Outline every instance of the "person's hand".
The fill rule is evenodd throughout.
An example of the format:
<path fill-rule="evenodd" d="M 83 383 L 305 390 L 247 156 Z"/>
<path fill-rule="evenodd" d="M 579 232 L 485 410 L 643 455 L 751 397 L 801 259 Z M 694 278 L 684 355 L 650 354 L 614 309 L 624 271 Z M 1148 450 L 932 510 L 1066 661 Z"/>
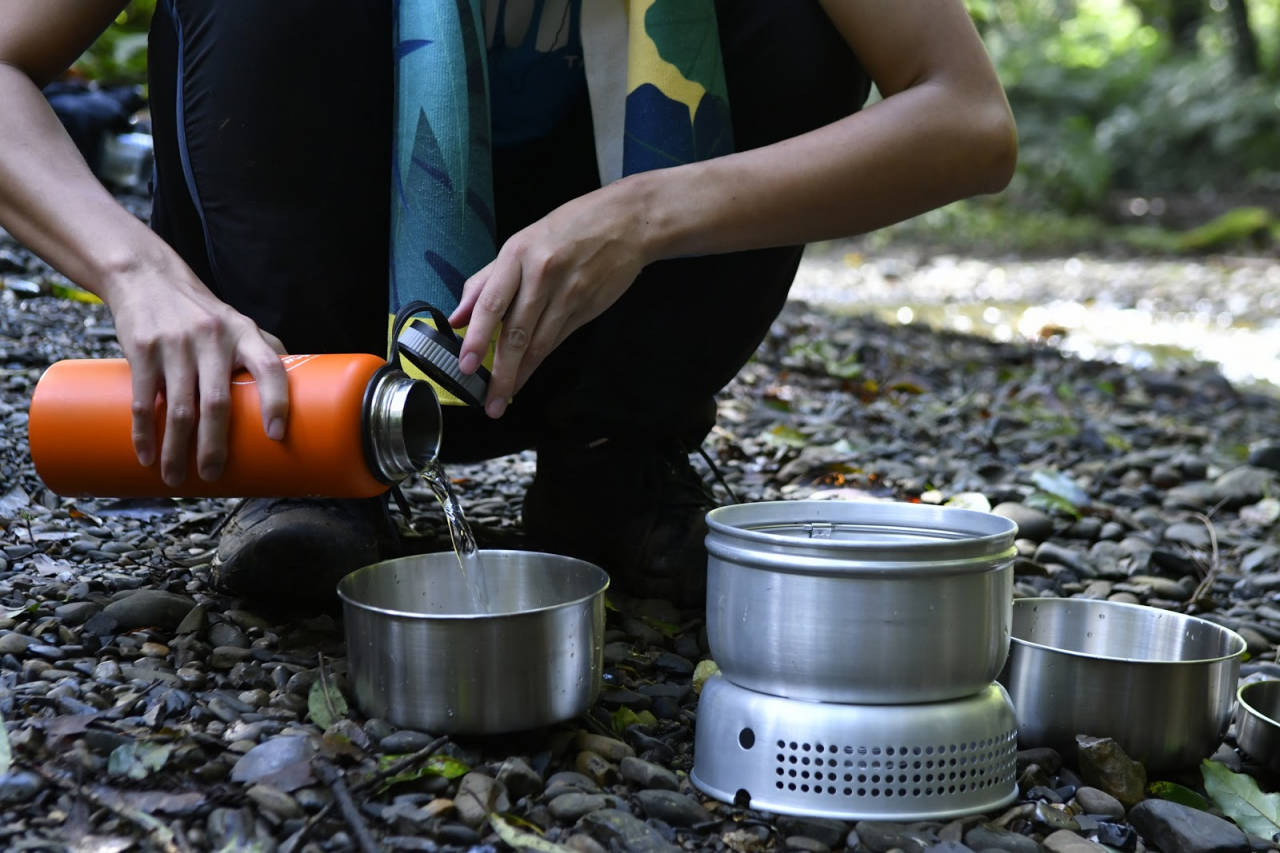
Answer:
<path fill-rule="evenodd" d="M 280 341 L 215 297 L 185 265 L 168 258 L 168 270 L 129 271 L 112 284 L 105 297 L 115 321 L 118 340 L 130 364 L 132 380 L 132 438 L 139 462 L 148 467 L 157 459 L 155 408 L 158 395 L 163 395 L 166 408 L 163 444 L 158 451 L 163 482 L 174 488 L 186 479 L 191 438 L 195 430 L 197 473 L 206 482 L 220 477 L 227 459 L 227 435 L 230 418 L 230 374 L 236 369 L 246 367 L 257 382 L 264 432 L 274 440 L 284 438 L 288 412 L 288 384 L 280 356 L 286 353 Z"/>
<path fill-rule="evenodd" d="M 460 354 L 460 369 L 471 374 L 482 362 L 496 329 L 501 324 L 485 408 L 490 417 L 500 417 L 512 397 L 547 356 L 575 330 L 604 312 L 628 289 L 649 259 L 646 254 L 642 209 L 622 181 L 571 201 L 509 238 L 494 260 L 466 281 L 460 303 L 449 319 L 452 327 L 468 326 Z"/>

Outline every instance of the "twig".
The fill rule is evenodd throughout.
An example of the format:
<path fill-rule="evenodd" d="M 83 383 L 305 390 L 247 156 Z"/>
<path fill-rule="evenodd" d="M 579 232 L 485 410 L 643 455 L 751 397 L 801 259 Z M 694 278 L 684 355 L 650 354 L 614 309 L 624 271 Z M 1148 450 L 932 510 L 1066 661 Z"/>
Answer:
<path fill-rule="evenodd" d="M 1210 563 L 1204 577 L 1194 592 L 1190 600 L 1192 604 L 1199 604 L 1203 598 L 1208 592 L 1216 578 L 1219 567 L 1219 550 L 1214 525 L 1208 516 L 1198 513 L 1193 513 L 1193 517 L 1201 521 L 1206 527 L 1209 535 L 1211 548 Z"/>
<path fill-rule="evenodd" d="M 332 763 L 323 759 L 319 759 L 314 762 L 314 766 L 321 778 L 332 789 L 338 806 L 355 837 L 363 853 L 381 853 L 381 847 L 373 837 L 357 806 L 354 802 L 342 775 Z"/>
<path fill-rule="evenodd" d="M 180 828 L 172 828 L 150 815 L 100 796 L 92 790 L 41 767 L 35 767 L 36 771 L 48 781 L 94 803 L 135 824 L 149 835 L 154 836 L 166 853 L 193 853 L 193 849 Z"/>
<path fill-rule="evenodd" d="M 361 794 L 377 786 L 406 769 L 431 757 L 448 741 L 448 737 L 439 737 L 422 749 L 405 756 L 382 770 L 376 772 L 369 777 L 346 788 L 351 794 Z M 326 804 L 306 821 L 281 847 L 281 853 L 292 853 L 305 838 L 314 826 L 327 817 L 336 803 L 336 800 Z"/>
<path fill-rule="evenodd" d="M 367 778 L 350 787 L 353 793 L 361 793 L 379 785 L 405 770 L 429 758 L 433 755 L 448 742 L 448 738 L 443 736 L 437 738 L 425 747 L 398 760 L 384 769 L 376 772 Z"/>
<path fill-rule="evenodd" d="M 321 692 L 330 715 L 331 720 L 341 719 L 346 714 L 338 714 L 336 709 L 333 704 L 330 692 L 330 688 L 326 674 L 326 670 L 323 651 L 318 654 L 318 675 L 322 688 Z"/>

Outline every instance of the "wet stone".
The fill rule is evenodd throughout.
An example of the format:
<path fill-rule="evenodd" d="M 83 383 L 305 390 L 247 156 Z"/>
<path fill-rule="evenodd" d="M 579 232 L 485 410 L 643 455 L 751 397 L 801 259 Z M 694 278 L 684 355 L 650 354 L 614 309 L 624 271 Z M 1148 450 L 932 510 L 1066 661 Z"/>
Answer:
<path fill-rule="evenodd" d="M 691 676 L 695 667 L 690 660 L 678 654 L 671 652 L 662 652 L 654 658 L 654 665 L 659 669 L 676 676 Z"/>
<path fill-rule="evenodd" d="M 0 805 L 11 806 L 19 805 L 30 801 L 44 788 L 46 783 L 42 777 L 35 773 L 23 770 L 13 770 L 7 773 L 0 774 Z"/>
<path fill-rule="evenodd" d="M 959 841 L 951 840 L 944 840 L 925 848 L 924 853 L 976 853 L 967 846 Z"/>
<path fill-rule="evenodd" d="M 544 795 L 547 799 L 566 793 L 573 792 L 593 794 L 601 793 L 601 787 L 588 777 L 575 771 L 561 771 L 548 778 Z"/>
<path fill-rule="evenodd" d="M 0 655 L 8 654 L 19 655 L 25 654 L 28 648 L 36 642 L 33 638 L 15 632 L 11 632 L 0 636 Z"/>
<path fill-rule="evenodd" d="M 1165 800 L 1150 799 L 1136 805 L 1129 811 L 1129 821 L 1148 845 L 1157 847 L 1165 853 L 1244 853 L 1250 849 L 1248 838 L 1240 829 L 1230 822 L 1205 812 Z"/>
<path fill-rule="evenodd" d="M 59 606 L 54 609 L 54 614 L 64 625 L 73 626 L 82 625 L 101 609 L 98 605 L 88 601 L 74 601 Z"/>
<path fill-rule="evenodd" d="M 505 788 L 493 778 L 479 772 L 472 772 L 465 775 L 459 784 L 458 792 L 454 800 L 457 811 L 458 820 L 463 824 L 474 829 L 483 825 L 492 812 L 506 812 L 510 810 L 510 802 Z"/>
<path fill-rule="evenodd" d="M 1041 853 L 1042 849 L 1041 845 L 1033 839 L 989 823 L 985 823 L 974 827 L 966 833 L 964 841 L 965 845 L 976 851 L 995 849 L 1006 851 L 1006 853 Z"/>
<path fill-rule="evenodd" d="M 828 818 L 787 816 L 778 818 L 778 831 L 787 836 L 802 836 L 815 839 L 834 849 L 840 847 L 851 826 L 846 822 Z"/>
<path fill-rule="evenodd" d="M 1143 765 L 1129 758 L 1115 741 L 1109 738 L 1095 738 L 1078 736 L 1077 741 L 1080 770 L 1085 782 L 1091 786 L 1101 789 L 1116 798 L 1125 808 L 1131 808 L 1145 799 L 1147 776 Z"/>
<path fill-rule="evenodd" d="M 605 809 L 626 809 L 625 801 L 613 795 L 595 794 L 586 794 L 574 792 L 563 794 L 552 799 L 548 804 L 549 811 L 557 820 L 566 823 L 574 823 L 589 813 Z"/>
<path fill-rule="evenodd" d="M 1104 791 L 1088 786 L 1082 786 L 1075 793 L 1076 802 L 1085 813 L 1114 820 L 1124 819 L 1125 813 L 1124 806 L 1114 797 Z"/>
<path fill-rule="evenodd" d="M 812 839 L 805 836 L 790 836 L 785 839 L 785 846 L 787 850 L 801 851 L 801 853 L 830 853 L 832 848 L 815 839 Z"/>
<path fill-rule="evenodd" d="M 624 757 L 620 763 L 619 768 L 623 778 L 642 788 L 649 789 L 675 791 L 679 789 L 679 779 L 671 770 L 648 761 L 633 757 Z"/>
<path fill-rule="evenodd" d="M 634 795 L 635 801 L 647 817 L 659 819 L 675 827 L 689 827 L 714 820 L 713 816 L 694 797 L 667 790 L 639 790 Z"/>
<path fill-rule="evenodd" d="M 395 732 L 383 738 L 379 743 L 380 749 L 385 753 L 390 755 L 411 754 L 427 747 L 433 742 L 434 738 L 424 733 L 408 729 Z"/>
<path fill-rule="evenodd" d="M 579 733 L 575 739 L 575 747 L 580 750 L 592 752 L 611 762 L 618 762 L 625 758 L 635 756 L 635 750 L 625 742 L 616 739 L 585 732 Z"/>
<path fill-rule="evenodd" d="M 246 792 L 247 796 L 264 809 L 284 819 L 303 817 L 304 811 L 295 799 L 279 789 L 269 785 L 259 784 L 250 787 Z"/>
<path fill-rule="evenodd" d="M 1094 838 L 1099 843 L 1121 851 L 1132 851 L 1136 848 L 1137 840 L 1137 834 L 1133 827 L 1127 824 L 1108 822 L 1100 822 L 1097 827 L 1093 828 Z"/>
<path fill-rule="evenodd" d="M 940 839 L 936 835 L 899 823 L 875 821 L 860 821 L 855 826 L 855 830 L 862 844 L 874 853 L 887 853 L 891 850 L 901 850 L 905 853 L 922 853 L 926 849 L 938 843 Z"/>
<path fill-rule="evenodd" d="M 195 604 L 189 597 L 154 589 L 141 589 L 106 606 L 103 612 L 115 620 L 119 627 L 126 630 L 148 627 L 171 631 L 179 625 Z"/>
<path fill-rule="evenodd" d="M 541 775 L 530 766 L 522 757 L 510 757 L 504 761 L 496 776 L 498 782 L 506 788 L 510 797 L 517 800 L 524 797 L 533 795 L 543 790 L 544 786 L 544 781 Z"/>
<path fill-rule="evenodd" d="M 1099 844 L 1084 838 L 1071 831 L 1061 829 L 1050 834 L 1044 841 L 1044 847 L 1052 853 L 1107 853 L 1107 848 Z"/>
<path fill-rule="evenodd" d="M 1044 803 L 1037 803 L 1032 816 L 1036 822 L 1053 830 L 1059 830 L 1073 832 L 1079 830 L 1079 824 L 1070 814 L 1063 810 Z"/>
<path fill-rule="evenodd" d="M 617 853 L 678 853 L 680 848 L 668 841 L 658 831 L 630 813 L 622 810 L 604 809 L 587 814 L 576 825 L 589 833 L 595 840 L 608 849 Z"/>

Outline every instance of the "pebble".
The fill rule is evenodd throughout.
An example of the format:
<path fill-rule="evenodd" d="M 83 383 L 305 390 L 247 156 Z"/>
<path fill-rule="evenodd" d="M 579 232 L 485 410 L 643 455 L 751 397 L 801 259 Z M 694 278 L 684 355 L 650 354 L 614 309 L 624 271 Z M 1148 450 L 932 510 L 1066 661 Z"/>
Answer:
<path fill-rule="evenodd" d="M 939 843 L 940 839 L 937 835 L 915 829 L 899 823 L 876 821 L 862 821 L 855 824 L 855 830 L 861 843 L 873 853 L 887 853 L 892 850 L 900 850 L 904 853 L 920 853 Z"/>
<path fill-rule="evenodd" d="M 579 820 L 577 826 L 589 833 L 599 844 L 616 853 L 679 853 L 680 848 L 666 839 L 658 831 L 630 813 L 620 809 L 605 809 L 589 813 Z"/>
<path fill-rule="evenodd" d="M 713 820 L 713 816 L 694 798 L 674 791 L 664 790 L 638 790 L 634 796 L 634 800 L 647 817 L 656 818 L 676 827 L 690 827 Z"/>
<path fill-rule="evenodd" d="M 976 851 L 996 849 L 1012 853 L 1041 853 L 1041 845 L 1033 839 L 985 822 L 967 831 L 964 840 L 965 845 Z"/>
<path fill-rule="evenodd" d="M 1074 832 L 1064 829 L 1060 829 L 1047 836 L 1044 841 L 1044 847 L 1052 853 L 1108 853 L 1108 849 L 1100 844 L 1081 837 Z"/>
<path fill-rule="evenodd" d="M 1129 811 L 1128 820 L 1149 846 L 1155 846 L 1165 853 L 1245 853 L 1250 850 L 1250 843 L 1244 832 L 1230 822 L 1205 812 L 1165 800 L 1150 799 L 1136 805 Z"/>
<path fill-rule="evenodd" d="M 13 806 L 24 804 L 35 798 L 45 786 L 45 781 L 41 776 L 33 772 L 22 770 L 13 770 L 0 775 L 0 805 Z"/>
<path fill-rule="evenodd" d="M 834 849 L 840 847 L 849 832 L 849 824 L 835 819 L 813 816 L 780 816 L 777 821 L 778 830 L 785 836 L 801 836 L 815 839 Z"/>
<path fill-rule="evenodd" d="M 112 602 L 105 607 L 103 612 L 114 620 L 120 628 L 127 630 L 151 627 L 173 632 L 195 605 L 194 601 L 186 596 L 154 589 L 140 589 L 121 599 Z"/>
<path fill-rule="evenodd" d="M 381 751 L 389 755 L 400 755 L 414 753 L 424 749 L 432 743 L 434 738 L 424 733 L 406 729 L 397 731 L 382 738 L 379 742 L 379 747 Z"/>
<path fill-rule="evenodd" d="M 580 750 L 593 753 L 611 762 L 619 762 L 626 758 L 636 756 L 633 748 L 625 742 L 616 739 L 581 731 L 575 739 L 575 747 Z"/>
<path fill-rule="evenodd" d="M 623 778 L 641 788 L 674 791 L 679 790 L 680 784 L 679 779 L 675 773 L 665 767 L 631 756 L 622 757 L 619 767 L 620 772 Z"/>
<path fill-rule="evenodd" d="M 588 813 L 604 809 L 626 809 L 625 801 L 613 795 L 570 792 L 555 797 L 548 804 L 548 808 L 553 816 L 558 820 L 565 823 L 575 823 Z"/>
<path fill-rule="evenodd" d="M 1112 820 L 1122 820 L 1125 816 L 1125 808 L 1117 799 L 1104 791 L 1088 786 L 1081 786 L 1075 793 L 1076 802 L 1086 814 L 1102 817 Z"/>

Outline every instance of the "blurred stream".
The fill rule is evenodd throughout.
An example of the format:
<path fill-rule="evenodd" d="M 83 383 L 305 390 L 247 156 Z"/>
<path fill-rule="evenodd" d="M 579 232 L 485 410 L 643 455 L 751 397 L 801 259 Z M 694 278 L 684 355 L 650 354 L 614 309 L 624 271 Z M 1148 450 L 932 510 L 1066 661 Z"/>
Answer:
<path fill-rule="evenodd" d="M 1280 395 L 1280 262 L 1266 258 L 1229 257 L 1120 260 L 1082 257 L 1042 260 L 977 260 L 948 255 L 926 257 L 903 254 L 868 257 L 837 244 L 823 244 L 807 251 L 790 297 L 834 310 L 874 314 L 887 322 L 915 322 L 1004 341 L 1044 340 L 1082 358 L 1111 360 L 1141 367 L 1169 368 L 1190 362 L 1212 362 L 1236 386 Z"/>

